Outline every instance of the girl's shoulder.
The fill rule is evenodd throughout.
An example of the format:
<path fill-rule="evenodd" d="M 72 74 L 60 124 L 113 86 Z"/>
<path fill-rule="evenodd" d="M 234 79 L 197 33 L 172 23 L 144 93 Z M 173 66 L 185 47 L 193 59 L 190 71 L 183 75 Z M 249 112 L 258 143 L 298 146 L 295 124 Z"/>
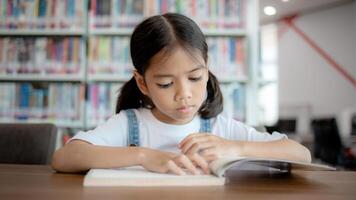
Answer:
<path fill-rule="evenodd" d="M 225 113 L 220 113 L 220 114 L 210 119 L 212 123 L 224 125 L 234 124 L 237 125 L 243 125 L 243 123 L 237 120 Z"/>
<path fill-rule="evenodd" d="M 129 111 L 133 111 L 134 112 L 136 116 L 140 116 L 143 115 L 149 111 L 149 109 L 145 108 L 133 108 L 129 109 L 121 110 L 118 114 L 117 112 L 114 116 L 124 115 L 127 116 L 127 114 Z"/>
<path fill-rule="evenodd" d="M 133 109 L 128 109 L 120 111 L 121 112 L 115 115 L 119 117 L 120 118 L 125 118 L 127 120 L 129 110 L 134 113 L 134 114 L 136 118 L 139 122 L 143 120 L 144 119 L 150 118 L 150 111 L 151 113 L 150 109 L 144 108 L 131 108 Z"/>

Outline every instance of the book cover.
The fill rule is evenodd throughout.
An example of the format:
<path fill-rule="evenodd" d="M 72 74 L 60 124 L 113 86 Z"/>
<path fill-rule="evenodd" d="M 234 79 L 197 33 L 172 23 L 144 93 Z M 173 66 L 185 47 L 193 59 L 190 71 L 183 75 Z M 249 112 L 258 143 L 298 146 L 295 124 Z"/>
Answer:
<path fill-rule="evenodd" d="M 236 157 L 223 157 L 214 161 L 209 164 L 209 167 L 213 173 L 215 175 L 219 177 L 224 177 L 226 172 L 229 170 L 233 170 L 244 169 L 245 164 L 250 166 L 249 170 L 265 170 L 266 172 L 273 171 L 279 171 L 282 173 L 289 173 L 294 170 L 318 171 L 331 171 L 336 170 L 335 168 L 325 165 L 305 162 L 301 162 L 289 160 L 262 158 L 237 157 Z M 255 169 L 251 168 L 251 163 L 257 167 Z"/>

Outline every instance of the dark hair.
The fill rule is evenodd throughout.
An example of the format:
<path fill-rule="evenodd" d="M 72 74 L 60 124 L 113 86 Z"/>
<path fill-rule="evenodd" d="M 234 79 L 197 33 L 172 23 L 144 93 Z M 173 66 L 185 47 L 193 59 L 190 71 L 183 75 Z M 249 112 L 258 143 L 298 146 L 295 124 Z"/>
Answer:
<path fill-rule="evenodd" d="M 150 63 L 151 58 L 159 52 L 168 53 L 172 51 L 177 46 L 181 47 L 195 56 L 197 49 L 200 52 L 206 64 L 207 63 L 208 57 L 208 48 L 203 33 L 195 22 L 189 18 L 183 15 L 174 13 L 165 13 L 167 14 L 153 16 L 146 19 L 135 28 L 130 40 L 130 48 L 132 61 L 135 68 L 139 74 L 144 75 Z M 129 81 L 125 83 L 121 89 L 116 106 L 116 113 L 118 113 L 122 110 L 133 108 L 142 108 L 140 107 L 150 108 L 154 107 L 150 99 L 141 93 L 133 76 Z M 206 118 L 216 117 L 223 109 L 223 100 L 218 81 L 214 75 L 209 70 L 209 79 L 207 85 L 207 98 L 199 110 L 201 117 Z"/>

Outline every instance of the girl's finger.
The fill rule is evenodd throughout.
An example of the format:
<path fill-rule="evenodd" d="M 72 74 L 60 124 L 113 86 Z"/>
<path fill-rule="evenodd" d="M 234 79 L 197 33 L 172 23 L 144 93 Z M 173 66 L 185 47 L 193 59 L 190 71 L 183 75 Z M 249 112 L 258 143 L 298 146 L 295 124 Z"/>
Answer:
<path fill-rule="evenodd" d="M 205 135 L 204 134 L 198 133 L 193 133 L 191 134 L 186 137 L 180 142 L 178 146 L 179 146 L 180 149 L 183 145 L 185 145 L 185 143 L 193 138 L 197 137 L 201 135 Z"/>
<path fill-rule="evenodd" d="M 218 153 L 217 155 L 216 148 L 214 147 L 209 147 L 211 148 L 207 148 L 203 150 L 199 153 L 200 155 L 201 156 L 206 160 L 209 162 L 214 160 L 218 158 Z"/>
<path fill-rule="evenodd" d="M 191 160 L 193 160 L 196 164 L 198 166 L 202 169 L 205 174 L 209 174 L 211 173 L 210 171 L 208 162 L 202 157 L 198 154 L 194 154 L 191 156 Z"/>
<path fill-rule="evenodd" d="M 185 150 L 184 154 L 188 155 L 192 155 L 199 152 L 200 151 L 204 150 L 204 149 L 212 147 L 214 145 L 210 142 L 198 142 L 200 143 L 196 143 L 192 145 L 189 149 Z"/>
<path fill-rule="evenodd" d="M 199 143 L 197 144 L 204 142 L 205 142 L 209 139 L 205 136 L 196 136 L 198 137 L 194 137 L 186 141 L 181 147 L 181 152 L 185 154 L 187 150 L 191 148 L 193 145 Z"/>
<path fill-rule="evenodd" d="M 176 158 L 175 159 L 174 161 L 179 163 L 183 165 L 185 169 L 186 168 L 189 172 L 196 175 L 200 173 L 199 172 L 195 166 L 192 162 L 188 157 L 184 155 L 181 155 Z"/>
<path fill-rule="evenodd" d="M 167 166 L 170 172 L 171 172 L 177 175 L 186 175 L 186 174 L 183 170 L 183 169 L 176 165 L 176 163 L 172 160 L 171 160 L 167 162 Z"/>
<path fill-rule="evenodd" d="M 203 157 L 203 158 L 209 163 L 219 158 L 218 157 L 217 155 L 210 155 Z"/>

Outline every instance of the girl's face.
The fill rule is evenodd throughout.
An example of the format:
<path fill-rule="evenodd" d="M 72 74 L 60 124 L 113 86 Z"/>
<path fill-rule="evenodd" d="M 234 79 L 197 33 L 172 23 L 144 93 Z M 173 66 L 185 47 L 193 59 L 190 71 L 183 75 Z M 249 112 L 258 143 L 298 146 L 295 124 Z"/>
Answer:
<path fill-rule="evenodd" d="M 149 97 L 155 106 L 152 110 L 153 115 L 160 121 L 171 124 L 184 124 L 189 122 L 192 120 L 202 104 L 205 100 L 207 93 L 208 70 L 202 57 L 197 53 L 194 57 L 190 55 L 181 48 L 178 47 L 166 57 L 160 53 L 156 54 L 150 61 L 148 68 L 145 73 L 144 78 L 135 71 L 135 79 L 142 93 Z"/>

